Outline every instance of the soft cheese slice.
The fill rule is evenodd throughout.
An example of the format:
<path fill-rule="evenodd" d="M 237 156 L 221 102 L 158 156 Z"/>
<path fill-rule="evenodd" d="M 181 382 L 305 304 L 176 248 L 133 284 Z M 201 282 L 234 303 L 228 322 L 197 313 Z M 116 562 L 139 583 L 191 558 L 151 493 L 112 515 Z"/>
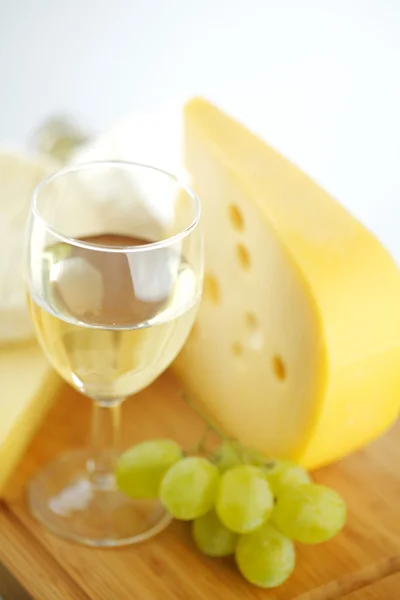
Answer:
<path fill-rule="evenodd" d="M 394 261 L 376 239 L 340 205 L 297 168 L 247 130 L 204 100 L 196 99 L 186 104 L 185 113 L 186 162 L 203 205 L 206 267 L 204 295 L 197 323 L 175 366 L 178 373 L 201 412 L 226 434 L 268 455 L 294 458 L 310 468 L 330 462 L 365 444 L 385 430 L 398 416 L 400 401 L 400 276 Z"/>
<path fill-rule="evenodd" d="M 0 304 L 0 344 L 33 338 L 33 326 L 27 309 L 25 283 L 23 277 L 25 255 L 26 225 L 29 216 L 31 200 L 35 188 L 39 182 L 56 169 L 55 163 L 37 157 L 33 158 L 0 150 Z"/>
<path fill-rule="evenodd" d="M 1 392 L 0 403 L 0 498 L 9 477 L 22 457 L 33 436 L 36 432 L 55 397 L 56 390 L 60 384 L 60 379 L 50 368 L 42 352 L 36 343 L 32 342 L 27 344 L 5 347 L 0 349 L 0 388 Z"/>

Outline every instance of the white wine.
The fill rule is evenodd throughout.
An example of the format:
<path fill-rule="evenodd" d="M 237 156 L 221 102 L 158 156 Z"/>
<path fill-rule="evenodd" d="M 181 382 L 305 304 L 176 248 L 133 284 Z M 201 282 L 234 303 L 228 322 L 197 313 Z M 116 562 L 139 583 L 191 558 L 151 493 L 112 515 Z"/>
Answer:
<path fill-rule="evenodd" d="M 82 240 L 98 245 L 98 250 L 75 246 L 65 243 L 58 243 L 47 248 L 43 260 L 41 295 L 30 289 L 29 305 L 40 342 L 50 361 L 63 378 L 86 395 L 100 401 L 110 402 L 136 392 L 149 384 L 171 363 L 183 345 L 194 321 L 200 296 L 200 288 L 194 272 L 177 249 L 169 247 L 131 253 L 104 251 L 104 246 L 120 247 L 145 244 L 146 240 L 111 234 L 103 234 Z"/>

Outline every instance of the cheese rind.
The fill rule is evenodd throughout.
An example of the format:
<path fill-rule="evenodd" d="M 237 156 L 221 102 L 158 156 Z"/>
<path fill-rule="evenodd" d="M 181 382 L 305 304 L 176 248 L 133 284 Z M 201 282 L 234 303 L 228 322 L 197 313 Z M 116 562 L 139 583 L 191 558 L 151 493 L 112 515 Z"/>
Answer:
<path fill-rule="evenodd" d="M 311 468 L 330 462 L 365 444 L 382 432 L 398 417 L 400 401 L 400 279 L 397 266 L 384 248 L 353 216 L 297 168 L 243 127 L 203 100 L 195 99 L 185 107 L 186 161 L 202 203 L 205 234 L 206 274 L 217 289 L 213 300 L 205 293 L 196 328 L 175 364 L 177 372 L 202 413 L 226 434 L 266 454 L 292 458 Z"/>

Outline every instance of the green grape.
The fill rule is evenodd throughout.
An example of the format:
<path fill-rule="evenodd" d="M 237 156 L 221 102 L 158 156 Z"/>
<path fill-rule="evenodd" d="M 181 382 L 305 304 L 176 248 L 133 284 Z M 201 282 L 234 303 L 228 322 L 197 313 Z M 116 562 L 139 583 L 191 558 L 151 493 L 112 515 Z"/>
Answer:
<path fill-rule="evenodd" d="M 284 582 L 293 572 L 295 565 L 295 551 L 293 542 L 268 523 L 251 533 L 247 534 L 240 537 L 236 547 L 235 557 L 237 565 L 244 578 L 253 584 L 263 588 L 273 588 L 278 586 Z"/>
<path fill-rule="evenodd" d="M 342 498 L 333 490 L 324 486 L 311 483 L 288 488 L 279 496 L 272 517 L 274 524 L 287 536 L 297 541 L 310 544 L 324 542 L 335 536 L 342 528 L 346 521 L 346 506 Z"/>
<path fill-rule="evenodd" d="M 218 448 L 217 453 L 217 465 L 219 469 L 222 473 L 229 469 L 233 467 L 241 464 L 241 458 L 238 449 L 234 443 L 225 439 Z"/>
<path fill-rule="evenodd" d="M 214 510 L 194 520 L 192 526 L 192 533 L 194 541 L 198 549 L 204 554 L 213 557 L 222 557 L 230 555 L 234 553 L 238 536 L 234 533 L 226 528 L 220 521 Z"/>
<path fill-rule="evenodd" d="M 228 470 L 221 476 L 216 499 L 216 511 L 222 523 L 229 529 L 237 533 L 246 533 L 254 530 L 267 520 L 272 511 L 274 501 L 272 493 L 262 470 L 250 465 L 241 465 Z"/>
<path fill-rule="evenodd" d="M 277 497 L 287 488 L 300 484 L 311 483 L 311 479 L 308 473 L 304 469 L 297 465 L 288 461 L 280 460 L 275 460 L 272 467 L 266 471 L 267 479 L 274 496 Z"/>
<path fill-rule="evenodd" d="M 164 475 L 169 468 L 182 457 L 182 449 L 175 441 L 167 439 L 156 439 L 146 441 L 132 447 L 120 455 L 117 461 L 115 473 L 117 486 L 122 492 L 131 497 L 143 499 L 157 498 L 161 481 Z"/>
<path fill-rule="evenodd" d="M 160 490 L 160 498 L 163 505 L 173 517 L 183 520 L 191 520 L 199 517 L 207 513 L 213 506 L 217 488 L 219 472 L 216 466 L 206 459 L 201 457 L 187 457 L 174 464 L 166 473 L 161 483 Z"/>

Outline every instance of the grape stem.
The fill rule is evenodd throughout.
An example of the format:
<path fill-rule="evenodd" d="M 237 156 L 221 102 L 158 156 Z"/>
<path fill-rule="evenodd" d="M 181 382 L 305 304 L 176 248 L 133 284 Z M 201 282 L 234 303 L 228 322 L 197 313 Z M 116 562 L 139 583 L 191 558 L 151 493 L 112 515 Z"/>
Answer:
<path fill-rule="evenodd" d="M 207 445 L 207 440 L 210 430 L 210 428 L 207 424 L 201 436 L 197 445 L 197 452 L 195 453 L 200 454 L 205 453 L 207 452 L 206 443 Z"/>
<path fill-rule="evenodd" d="M 218 429 L 218 428 L 213 425 L 207 421 L 207 420 L 198 408 L 187 392 L 183 390 L 180 390 L 180 396 L 188 403 L 191 408 L 193 408 L 206 424 L 208 429 L 214 431 L 218 436 L 222 438 L 224 437 Z"/>
<path fill-rule="evenodd" d="M 218 428 L 212 424 L 208 422 L 191 397 L 185 390 L 180 390 L 179 394 L 189 405 L 203 420 L 206 424 L 206 427 L 198 443 L 189 454 L 198 453 L 207 453 L 206 442 L 208 436 L 211 430 L 212 431 L 217 434 L 220 439 L 223 440 L 230 441 L 235 447 L 235 451 L 241 463 L 246 464 L 251 463 L 251 451 L 245 448 L 236 440 L 224 436 Z M 267 471 L 274 467 L 274 460 L 269 459 L 265 459 L 263 466 Z M 210 458 L 214 462 L 218 462 L 218 452 L 212 452 Z"/>

